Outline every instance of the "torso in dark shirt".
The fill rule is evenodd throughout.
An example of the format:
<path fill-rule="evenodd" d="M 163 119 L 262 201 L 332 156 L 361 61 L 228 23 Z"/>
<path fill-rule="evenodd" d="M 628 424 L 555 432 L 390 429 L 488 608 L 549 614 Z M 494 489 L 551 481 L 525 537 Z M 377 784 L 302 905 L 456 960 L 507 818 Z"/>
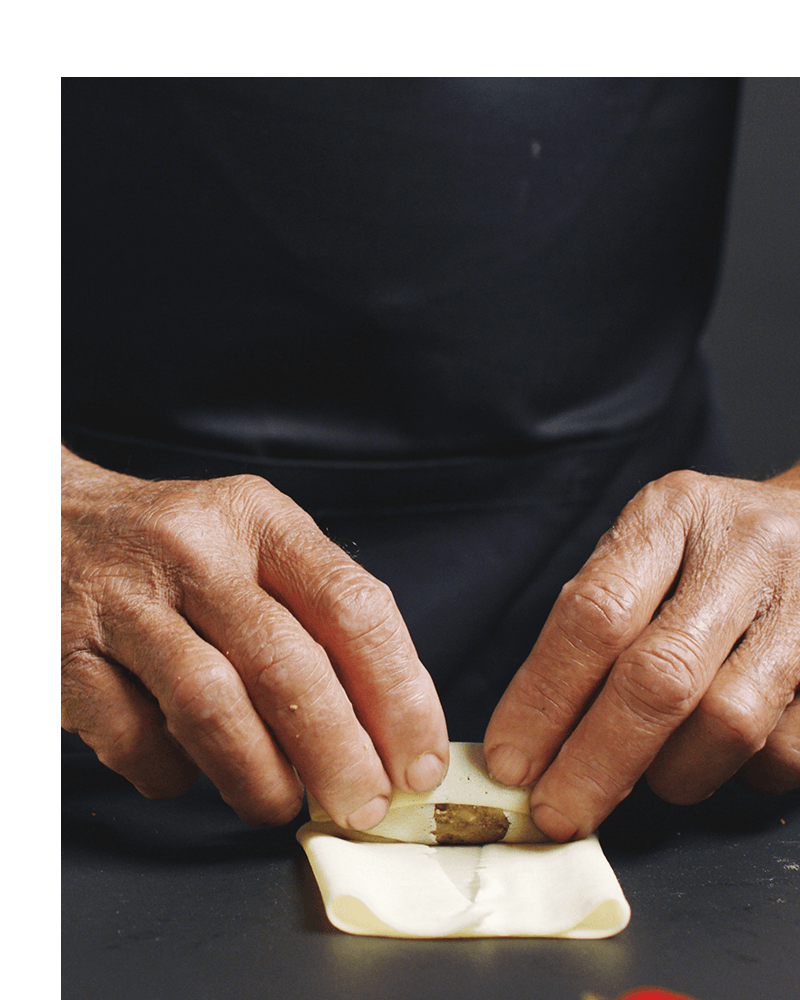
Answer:
<path fill-rule="evenodd" d="M 414 456 L 528 451 L 541 445 L 618 432 L 646 421 L 663 405 L 695 350 L 715 274 L 734 118 L 735 83 L 709 80 L 319 79 L 69 80 L 64 81 L 64 402 L 68 421 L 160 440 L 180 440 L 261 455 Z"/>
<path fill-rule="evenodd" d="M 561 585 L 576 571 L 626 501 L 648 480 L 680 466 L 713 467 L 713 430 L 698 343 L 715 276 L 735 115 L 736 84 L 725 80 L 371 80 L 69 79 L 64 81 L 64 413 L 69 444 L 102 464 L 145 477 L 217 476 L 246 471 L 262 474 L 312 513 L 322 527 L 390 586 L 443 698 L 454 739 L 479 739 L 494 704 L 531 645 Z"/>

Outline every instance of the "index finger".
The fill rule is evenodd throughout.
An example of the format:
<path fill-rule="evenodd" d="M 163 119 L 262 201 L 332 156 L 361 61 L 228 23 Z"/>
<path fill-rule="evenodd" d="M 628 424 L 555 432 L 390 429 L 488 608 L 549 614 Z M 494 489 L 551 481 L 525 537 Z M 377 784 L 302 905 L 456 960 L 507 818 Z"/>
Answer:
<path fill-rule="evenodd" d="M 507 785 L 529 785 L 544 773 L 599 691 L 616 660 L 644 630 L 674 583 L 683 559 L 685 528 L 676 515 L 667 511 L 666 516 L 650 526 L 641 509 L 647 501 L 648 488 L 625 508 L 616 525 L 602 538 L 592 556 L 573 580 L 564 586 L 529 657 L 524 662 L 496 707 L 485 736 L 485 750 L 490 771 L 495 779 Z"/>
<path fill-rule="evenodd" d="M 407 627 L 388 587 L 355 562 L 317 527 L 312 518 L 287 498 L 273 490 L 260 541 L 260 585 L 280 600 L 325 652 L 360 721 L 370 737 L 394 786 L 406 791 L 428 791 L 440 784 L 448 765 L 449 745 L 444 715 L 433 681 L 419 659 Z"/>

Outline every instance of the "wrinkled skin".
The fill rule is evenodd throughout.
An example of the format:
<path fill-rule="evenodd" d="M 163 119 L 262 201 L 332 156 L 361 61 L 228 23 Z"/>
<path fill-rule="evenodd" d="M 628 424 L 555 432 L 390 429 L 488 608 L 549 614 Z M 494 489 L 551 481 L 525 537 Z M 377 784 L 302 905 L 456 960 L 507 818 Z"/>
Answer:
<path fill-rule="evenodd" d="M 197 482 L 147 482 L 101 469 L 64 451 L 62 522 L 62 726 L 82 737 L 107 764 L 152 798 L 181 794 L 203 770 L 241 817 L 251 823 L 283 824 L 297 814 L 305 785 L 339 824 L 365 830 L 383 819 L 393 787 L 423 792 L 437 786 L 447 766 L 447 735 L 442 709 L 389 591 L 328 540 L 301 509 L 262 479 L 246 476 Z M 671 802 L 695 802 L 735 774 L 760 791 L 781 792 L 800 784 L 800 466 L 764 484 L 679 472 L 649 485 L 630 503 L 579 574 L 565 586 L 532 652 L 496 708 L 485 741 L 490 770 L 500 782 L 533 786 L 531 804 L 537 826 L 557 841 L 584 836 L 597 826 L 645 772 L 655 792 Z"/>
<path fill-rule="evenodd" d="M 764 483 L 709 477 L 691 472 L 677 472 L 647 486 L 629 504 L 577 576 L 564 587 L 533 650 L 498 704 L 486 733 L 485 747 L 492 775 L 506 784 L 535 784 L 531 796 L 532 814 L 539 829 L 557 841 L 579 838 L 594 830 L 644 773 L 655 792 L 669 802 L 689 804 L 704 799 L 735 774 L 756 790 L 776 793 L 800 787 L 800 467 Z"/>
<path fill-rule="evenodd" d="M 179 795 L 193 784 L 200 768 L 215 782 L 225 800 L 250 824 L 279 824 L 290 820 L 300 809 L 304 784 L 339 824 L 363 830 L 383 819 L 393 788 L 426 791 L 439 784 L 448 763 L 448 742 L 443 714 L 430 677 L 421 665 L 391 593 L 321 533 L 307 514 L 261 478 L 245 476 L 198 482 L 147 482 L 103 470 L 62 451 L 62 726 L 80 735 L 106 765 L 125 776 L 147 797 Z"/>

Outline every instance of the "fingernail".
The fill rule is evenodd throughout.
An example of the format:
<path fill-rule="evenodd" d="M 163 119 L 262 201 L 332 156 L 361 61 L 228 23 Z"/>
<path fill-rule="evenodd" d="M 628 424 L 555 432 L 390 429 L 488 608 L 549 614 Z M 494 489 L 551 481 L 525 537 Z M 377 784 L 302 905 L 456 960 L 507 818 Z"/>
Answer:
<path fill-rule="evenodd" d="M 433 790 L 441 784 L 445 774 L 445 764 L 434 754 L 429 752 L 421 755 L 412 761 L 406 769 L 406 781 L 413 790 L 420 793 Z"/>
<path fill-rule="evenodd" d="M 388 811 L 389 801 L 385 796 L 377 796 L 352 813 L 347 819 L 347 826 L 355 830 L 363 831 L 372 828 L 384 819 Z"/>
<path fill-rule="evenodd" d="M 553 841 L 566 842 L 575 839 L 579 829 L 577 824 L 547 804 L 540 804 L 532 809 L 532 817 L 534 824 L 540 832 Z"/>
<path fill-rule="evenodd" d="M 499 783 L 509 786 L 518 786 L 525 784 L 530 765 L 528 760 L 520 750 L 512 745 L 502 744 L 489 751 L 486 756 L 488 770 L 492 778 Z"/>

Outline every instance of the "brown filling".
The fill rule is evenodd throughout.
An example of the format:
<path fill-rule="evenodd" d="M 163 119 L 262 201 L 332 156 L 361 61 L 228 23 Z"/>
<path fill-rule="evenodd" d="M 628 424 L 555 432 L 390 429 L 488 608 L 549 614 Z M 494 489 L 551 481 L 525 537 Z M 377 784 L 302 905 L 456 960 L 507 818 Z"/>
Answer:
<path fill-rule="evenodd" d="M 487 844 L 501 841 L 505 836 L 509 828 L 509 821 L 502 809 L 496 807 L 451 803 L 436 803 L 434 809 L 435 831 L 436 843 L 443 845 Z"/>

